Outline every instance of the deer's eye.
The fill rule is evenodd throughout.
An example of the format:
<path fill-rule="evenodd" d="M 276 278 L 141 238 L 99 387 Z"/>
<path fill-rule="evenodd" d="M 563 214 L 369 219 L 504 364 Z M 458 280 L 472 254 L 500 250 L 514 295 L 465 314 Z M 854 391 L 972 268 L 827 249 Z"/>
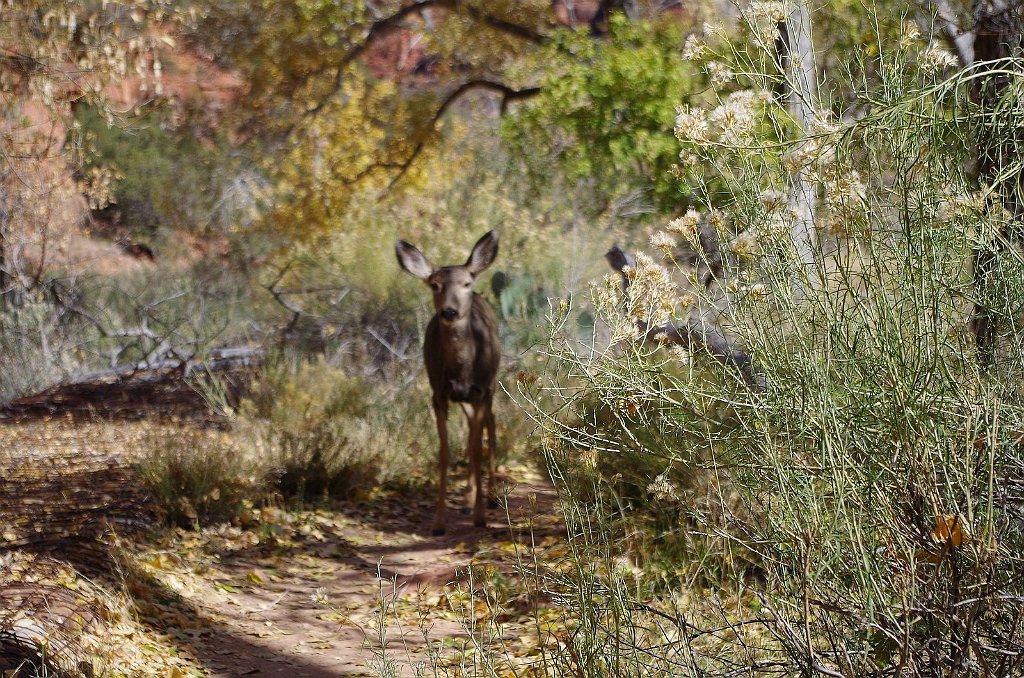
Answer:
<path fill-rule="evenodd" d="M 471 282 L 467 282 L 462 285 L 466 288 L 467 288 L 471 287 L 472 283 Z"/>
<path fill-rule="evenodd" d="M 431 289 L 435 292 L 439 292 L 441 291 L 441 287 L 440 283 L 434 282 L 430 283 L 430 285 Z"/>

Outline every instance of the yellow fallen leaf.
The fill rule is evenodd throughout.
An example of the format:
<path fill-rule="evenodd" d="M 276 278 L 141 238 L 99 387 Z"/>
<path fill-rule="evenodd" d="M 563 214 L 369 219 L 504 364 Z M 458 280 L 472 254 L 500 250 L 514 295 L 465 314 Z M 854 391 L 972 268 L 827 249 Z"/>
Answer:
<path fill-rule="evenodd" d="M 955 547 L 962 545 L 969 537 L 969 532 L 964 524 L 962 517 L 941 514 L 936 516 L 936 527 L 932 532 L 931 536 L 934 541 L 942 543 L 948 543 Z"/>

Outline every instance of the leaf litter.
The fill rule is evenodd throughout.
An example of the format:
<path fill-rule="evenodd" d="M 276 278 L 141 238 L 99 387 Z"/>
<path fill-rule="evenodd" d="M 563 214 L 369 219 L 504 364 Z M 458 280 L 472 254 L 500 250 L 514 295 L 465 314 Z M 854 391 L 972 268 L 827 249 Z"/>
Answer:
<path fill-rule="evenodd" d="M 0 515 L 1 592 L 28 581 L 70 594 L 89 619 L 62 631 L 79 667 L 83 658 L 109 676 L 243 675 L 238 672 L 269 663 L 289 665 L 299 657 L 316 657 L 318 666 L 348 671 L 359 666 L 403 665 L 410 671 L 428 664 L 457 676 L 479 661 L 481 652 L 501 657 L 499 674 L 533 672 L 544 647 L 556 643 L 565 630 L 564 615 L 523 579 L 540 568 L 563 569 L 566 556 L 564 529 L 555 516 L 550 488 L 527 466 L 513 466 L 506 470 L 521 483 L 507 495 L 507 515 L 492 509 L 492 528 L 482 532 L 463 524 L 441 539 L 425 536 L 433 497 L 380 488 L 358 503 L 311 507 L 249 506 L 236 523 L 122 534 L 109 523 L 100 536 L 112 566 L 106 575 L 89 579 L 72 564 L 22 549 L 22 533 L 33 530 L 20 505 L 21 514 Z M 84 465 L 123 467 L 139 435 L 152 436 L 153 422 L 87 424 L 56 418 L 32 425 L 0 426 L 0 463 L 9 468 L 59 469 L 73 474 Z M 0 620 L 0 634 L 31 614 L 28 605 L 6 605 Z M 55 623 L 41 623 L 42 632 L 56 638 Z M 114 487 L 107 493 L 111 502 L 125 492 Z M 461 501 L 453 494 L 449 504 L 457 507 Z"/>

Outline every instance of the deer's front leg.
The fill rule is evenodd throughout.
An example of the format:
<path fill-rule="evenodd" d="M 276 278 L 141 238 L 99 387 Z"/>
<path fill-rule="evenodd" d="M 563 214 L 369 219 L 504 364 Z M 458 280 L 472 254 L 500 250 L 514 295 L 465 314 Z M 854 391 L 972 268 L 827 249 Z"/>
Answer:
<path fill-rule="evenodd" d="M 469 429 L 468 451 L 470 465 L 469 490 L 467 496 L 467 504 L 472 506 L 474 526 L 479 527 L 486 527 L 486 518 L 482 477 L 482 460 L 483 452 L 482 437 L 487 415 L 487 408 L 482 405 L 463 405 L 468 419 Z"/>
<path fill-rule="evenodd" d="M 433 403 L 439 442 L 438 487 L 438 494 L 434 520 L 432 530 L 432 534 L 436 536 L 444 534 L 446 530 L 446 510 L 447 472 L 449 460 L 449 451 L 447 425 L 448 409 L 447 399 L 435 397 Z"/>

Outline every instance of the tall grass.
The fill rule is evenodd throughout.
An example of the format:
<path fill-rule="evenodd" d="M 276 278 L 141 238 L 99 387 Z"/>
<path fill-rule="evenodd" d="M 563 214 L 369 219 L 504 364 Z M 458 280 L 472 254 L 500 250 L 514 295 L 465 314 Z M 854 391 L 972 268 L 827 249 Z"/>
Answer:
<path fill-rule="evenodd" d="M 927 54 L 934 49 L 912 39 L 874 64 L 882 82 L 864 83 L 843 106 L 853 122 L 822 107 L 812 128 L 799 132 L 782 104 L 762 90 L 772 77 L 732 79 L 707 108 L 682 111 L 676 131 L 684 146 L 679 176 L 704 192 L 703 210 L 682 216 L 650 240 L 657 257 L 640 255 L 626 274 L 630 294 L 623 296 L 617 278 L 594 288 L 594 306 L 607 328 L 606 340 L 580 343 L 559 315 L 549 351 L 553 366 L 529 392 L 544 425 L 550 458 L 572 507 L 567 514 L 577 571 L 560 582 L 579 626 L 548 668 L 553 674 L 710 675 L 1008 675 L 1020 670 L 1022 603 L 1019 479 L 1024 471 L 1020 342 L 1015 328 L 1024 303 L 1020 247 L 1008 238 L 1017 217 L 1003 210 L 998 194 L 1019 185 L 1015 173 L 990 186 L 965 170 L 980 141 L 1005 146 L 1006 120 L 993 121 L 969 102 L 968 81 L 985 76 L 981 69 L 947 77 Z M 980 370 L 969 324 L 977 290 L 971 262 L 981 248 L 996 252 L 997 303 L 991 305 L 1002 326 L 995 366 Z M 670 331 L 651 344 L 635 323 L 677 323 L 689 316 L 723 332 L 753 359 L 755 382 L 711 357 L 696 341 L 674 347 Z M 811 260 L 794 243 L 797 198 L 785 191 L 796 174 L 814 186 Z M 634 585 L 611 565 L 623 554 L 661 575 Z M 1018 88 L 1012 85 L 999 114 L 1019 117 Z M 725 52 L 740 72 L 759 73 L 742 52 Z M 673 568 L 691 600 L 670 596 Z"/>

